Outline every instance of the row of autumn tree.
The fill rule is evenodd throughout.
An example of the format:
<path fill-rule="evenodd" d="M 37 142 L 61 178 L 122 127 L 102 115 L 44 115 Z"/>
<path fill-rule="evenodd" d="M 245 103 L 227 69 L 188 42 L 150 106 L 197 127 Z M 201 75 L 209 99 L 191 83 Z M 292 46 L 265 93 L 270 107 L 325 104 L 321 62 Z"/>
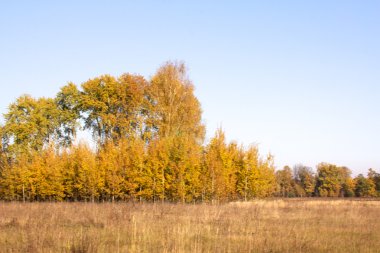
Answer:
<path fill-rule="evenodd" d="M 315 196 L 326 197 L 380 197 L 380 174 L 372 169 L 369 169 L 367 177 L 365 177 L 361 174 L 354 178 L 351 177 L 351 171 L 346 167 L 339 167 L 335 165 L 326 163 L 320 163 L 317 167 L 317 172 L 315 174 L 311 168 L 300 164 L 294 166 L 292 170 L 289 166 L 285 166 L 282 170 L 278 170 L 276 174 L 277 190 L 275 194 L 276 196 L 285 197 L 311 197 Z"/>
<path fill-rule="evenodd" d="M 194 88 L 187 76 L 184 64 L 168 62 L 159 68 L 149 81 L 139 75 L 126 74 L 116 77 L 105 75 L 84 82 L 80 86 L 70 83 L 63 87 L 54 98 L 33 98 L 27 95 L 22 96 L 9 106 L 9 111 L 4 115 L 5 123 L 0 128 L 0 200 L 39 200 L 100 201 L 121 200 L 176 201 L 181 202 L 247 200 L 258 197 L 279 196 L 289 197 L 298 196 L 374 196 L 380 193 L 380 175 L 371 170 L 367 178 L 362 176 L 352 179 L 347 168 L 321 163 L 315 175 L 308 167 L 298 166 L 293 170 L 287 167 L 275 172 L 272 155 L 261 157 L 257 146 L 244 147 L 233 142 L 227 144 L 223 130 L 219 129 L 209 143 L 204 144 L 205 127 L 202 123 L 200 103 L 194 95 Z M 74 141 L 79 130 L 92 132 L 96 149 Z"/>

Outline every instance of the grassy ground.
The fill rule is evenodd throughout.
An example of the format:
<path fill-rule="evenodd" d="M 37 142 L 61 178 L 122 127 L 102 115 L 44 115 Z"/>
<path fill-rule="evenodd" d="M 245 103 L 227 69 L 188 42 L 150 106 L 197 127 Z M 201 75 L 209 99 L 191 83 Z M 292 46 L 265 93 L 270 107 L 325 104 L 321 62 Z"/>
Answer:
<path fill-rule="evenodd" d="M 0 203 L 0 252 L 380 252 L 380 201 L 346 200 L 314 200 L 261 200 L 250 202 L 239 202 L 222 205 L 142 204 L 122 203 L 113 204 L 59 203 Z"/>

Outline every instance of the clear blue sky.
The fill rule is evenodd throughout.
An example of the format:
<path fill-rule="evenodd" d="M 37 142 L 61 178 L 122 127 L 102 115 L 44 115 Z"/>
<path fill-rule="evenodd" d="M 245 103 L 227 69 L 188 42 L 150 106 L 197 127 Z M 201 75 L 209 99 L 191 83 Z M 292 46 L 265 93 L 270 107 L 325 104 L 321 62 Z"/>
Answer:
<path fill-rule="evenodd" d="M 208 138 L 213 135 L 216 128 L 222 125 L 229 139 L 249 144 L 258 143 L 263 153 L 270 152 L 275 156 L 277 167 L 299 163 L 314 167 L 318 162 L 328 162 L 348 166 L 355 173 L 365 173 L 370 166 L 380 172 L 380 1 L 325 1 L 86 1 L 60 1 L 1 1 L 0 6 L 0 113 L 6 112 L 8 104 L 20 95 L 26 93 L 35 96 L 54 96 L 60 87 L 71 81 L 78 84 L 92 77 L 106 73 L 117 75 L 127 72 L 138 73 L 148 77 L 152 75 L 160 64 L 168 60 L 183 60 L 188 64 L 190 76 L 196 87 L 196 94 L 202 103 Z"/>

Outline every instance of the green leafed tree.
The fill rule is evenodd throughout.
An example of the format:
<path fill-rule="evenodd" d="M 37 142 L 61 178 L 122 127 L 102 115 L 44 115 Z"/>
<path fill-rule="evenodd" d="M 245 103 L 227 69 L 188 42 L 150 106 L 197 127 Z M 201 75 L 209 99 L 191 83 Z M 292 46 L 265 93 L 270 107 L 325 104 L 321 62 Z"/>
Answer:
<path fill-rule="evenodd" d="M 355 189 L 355 193 L 357 197 L 372 197 L 376 196 L 376 191 L 374 182 L 370 179 L 369 178 L 365 178 L 362 174 L 359 174 L 355 179 L 355 185 L 356 185 Z"/>
<path fill-rule="evenodd" d="M 296 183 L 296 184 L 300 186 L 304 193 L 303 197 L 304 196 L 312 197 L 315 193 L 316 182 L 316 178 L 313 171 L 310 167 L 305 166 L 301 164 L 296 164 L 293 169 L 294 173 L 294 179 Z M 302 197 L 302 195 L 298 194 L 297 195 Z"/>
<path fill-rule="evenodd" d="M 92 131 L 93 135 L 97 137 L 99 142 L 103 144 L 108 140 L 117 140 L 122 138 L 144 134 L 147 127 L 144 121 L 147 116 L 147 109 L 146 96 L 145 92 L 147 83 L 142 76 L 128 74 L 124 74 L 118 78 L 106 75 L 91 79 L 81 85 L 82 89 L 79 100 L 79 105 L 82 116 L 84 120 L 84 128 Z"/>
<path fill-rule="evenodd" d="M 46 98 L 35 99 L 27 95 L 25 95 L 20 97 L 13 103 L 9 106 L 9 110 L 5 115 L 5 124 L 3 130 L 3 136 L 5 140 L 5 145 L 8 152 L 26 152 L 31 150 L 36 151 L 42 150 L 43 146 L 50 143 L 58 138 L 57 131 L 60 125 L 59 117 L 60 113 L 56 106 L 54 99 Z"/>
<path fill-rule="evenodd" d="M 71 145 L 76 135 L 79 124 L 79 120 L 81 111 L 80 104 L 80 92 L 75 84 L 70 83 L 61 88 L 60 92 L 56 95 L 55 102 L 57 107 L 59 111 L 59 116 L 60 124 L 57 128 L 57 133 L 60 141 L 60 145 L 66 147 Z"/>
<path fill-rule="evenodd" d="M 318 172 L 317 181 L 317 190 L 320 196 L 325 197 L 340 197 L 347 196 L 351 195 L 351 188 L 353 184 L 350 179 L 351 172 L 348 168 L 344 167 L 339 167 L 335 165 L 326 163 L 320 163 L 317 168 Z"/>
<path fill-rule="evenodd" d="M 369 179 L 373 182 L 375 186 L 376 194 L 378 196 L 380 196 L 380 173 L 378 173 L 374 170 L 373 169 L 369 169 L 368 174 L 368 179 Z"/>
<path fill-rule="evenodd" d="M 35 99 L 28 95 L 21 96 L 13 103 L 9 107 L 8 111 L 5 115 L 5 124 L 2 130 L 2 138 L 3 150 L 13 154 L 22 153 L 26 153 L 32 151 L 39 151 L 53 143 L 57 147 L 70 145 L 75 134 L 77 125 L 78 112 L 73 107 L 66 107 L 64 101 L 69 99 L 62 94 L 67 94 L 69 89 L 73 89 L 74 85 L 70 85 L 61 91 L 55 99 L 49 98 L 41 98 Z"/>
<path fill-rule="evenodd" d="M 293 179 L 293 174 L 291 168 L 288 166 L 286 166 L 281 170 L 276 171 L 277 191 L 277 195 L 283 197 L 294 197 L 296 196 L 295 187 L 295 183 Z"/>

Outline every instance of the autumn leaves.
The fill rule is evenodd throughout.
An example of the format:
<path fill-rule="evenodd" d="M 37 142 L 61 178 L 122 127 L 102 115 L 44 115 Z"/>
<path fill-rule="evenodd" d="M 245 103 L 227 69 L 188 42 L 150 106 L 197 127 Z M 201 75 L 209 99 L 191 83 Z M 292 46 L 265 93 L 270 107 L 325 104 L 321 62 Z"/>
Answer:
<path fill-rule="evenodd" d="M 220 202 L 270 196 L 287 197 L 321 196 L 326 197 L 350 196 L 367 197 L 380 196 L 380 175 L 371 169 L 367 178 L 361 175 L 352 180 L 349 168 L 323 163 L 318 165 L 316 174 L 309 168 L 301 165 L 295 166 L 294 173 L 288 166 L 275 172 L 272 155 L 261 157 L 256 146 L 244 147 L 233 142 L 227 144 L 224 132 L 219 128 L 208 144 L 204 144 L 205 127 L 202 123 L 200 103 L 194 95 L 194 87 L 188 78 L 184 64 L 169 62 L 160 67 L 150 80 L 138 75 L 124 74 L 119 77 L 105 75 L 88 80 L 79 86 L 71 83 L 61 88 L 55 98 L 34 98 L 28 95 L 23 95 L 10 105 L 5 117 L 5 125 L 0 127 L 0 199 L 32 201 L 36 200 L 103 201 L 131 200 L 189 202 L 209 201 Z M 76 144 L 75 137 L 79 130 L 92 132 L 95 148 L 90 148 L 86 143 Z"/>
<path fill-rule="evenodd" d="M 194 88 L 187 76 L 184 64 L 169 62 L 160 67 L 154 76 L 149 80 L 137 75 L 126 74 L 116 77 L 105 75 L 86 81 L 79 86 L 70 83 L 63 87 L 55 98 L 42 98 L 36 99 L 26 95 L 19 98 L 10 106 L 5 118 L 5 124 L 1 129 L 1 159 L 0 198 L 12 200 L 84 200 L 88 201 L 119 200 L 178 201 L 183 202 L 206 201 L 225 201 L 237 199 L 269 196 L 274 192 L 276 184 L 272 157 L 260 158 L 256 147 L 251 147 L 247 150 L 234 143 L 227 144 L 223 133 L 220 129 L 208 145 L 203 146 L 205 130 L 201 117 L 201 106 L 193 92 Z M 79 129 L 92 132 L 97 148 L 93 150 L 84 144 L 74 145 L 75 136 Z"/>

